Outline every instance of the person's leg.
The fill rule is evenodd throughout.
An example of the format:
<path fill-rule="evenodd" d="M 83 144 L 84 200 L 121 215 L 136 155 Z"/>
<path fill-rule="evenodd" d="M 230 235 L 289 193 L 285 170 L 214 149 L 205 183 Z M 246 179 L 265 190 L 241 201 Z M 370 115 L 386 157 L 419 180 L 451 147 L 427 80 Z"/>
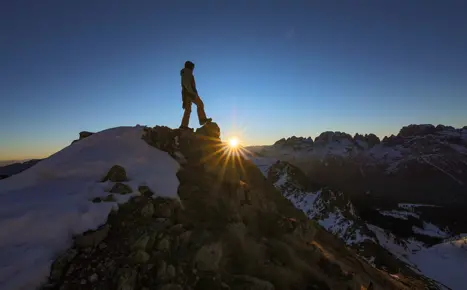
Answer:
<path fill-rule="evenodd" d="M 189 122 L 191 113 L 191 109 L 192 105 L 190 100 L 186 100 L 184 103 L 184 112 L 181 125 L 180 127 L 182 128 L 186 128 L 189 126 Z"/>
<path fill-rule="evenodd" d="M 197 112 L 198 118 L 200 125 L 203 125 L 205 122 L 207 118 L 206 115 L 204 108 L 204 104 L 200 97 L 198 95 L 193 101 L 193 103 L 195 103 L 197 107 Z"/>

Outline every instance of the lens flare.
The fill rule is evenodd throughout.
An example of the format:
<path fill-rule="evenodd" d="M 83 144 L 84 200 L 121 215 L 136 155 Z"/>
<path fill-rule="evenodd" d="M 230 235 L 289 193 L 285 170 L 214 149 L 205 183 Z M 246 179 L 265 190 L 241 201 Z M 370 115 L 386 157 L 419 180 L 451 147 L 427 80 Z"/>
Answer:
<path fill-rule="evenodd" d="M 233 148 L 234 148 L 238 147 L 239 143 L 239 140 L 235 137 L 231 137 L 233 138 L 230 138 L 228 142 L 230 147 Z"/>

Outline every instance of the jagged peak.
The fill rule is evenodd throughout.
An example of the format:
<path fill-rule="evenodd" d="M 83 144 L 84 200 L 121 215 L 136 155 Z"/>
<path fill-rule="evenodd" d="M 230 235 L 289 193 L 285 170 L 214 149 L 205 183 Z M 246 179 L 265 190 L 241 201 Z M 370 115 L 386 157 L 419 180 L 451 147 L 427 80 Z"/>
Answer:
<path fill-rule="evenodd" d="M 440 124 L 436 126 L 435 126 L 431 124 L 410 124 L 410 125 L 402 127 L 397 136 L 402 137 L 409 137 L 424 136 L 434 134 L 436 134 L 440 132 L 459 132 L 463 129 L 457 129 L 452 126 L 448 126 Z"/>
<path fill-rule="evenodd" d="M 351 135 L 347 133 L 338 131 L 325 131 L 315 138 L 315 143 L 318 142 L 320 142 L 327 143 L 336 141 L 345 140 L 353 141 L 353 139 Z"/>
<path fill-rule="evenodd" d="M 325 131 L 318 135 L 314 140 L 310 137 L 298 137 L 294 136 L 287 138 L 283 138 L 275 142 L 272 146 L 291 146 L 304 143 L 312 146 L 318 144 L 328 144 L 334 142 L 338 142 L 343 140 L 347 140 L 353 143 L 366 142 L 368 146 L 363 147 L 370 148 L 383 142 L 385 145 L 392 144 L 398 144 L 403 141 L 403 138 L 414 137 L 420 137 L 430 135 L 449 133 L 456 134 L 464 134 L 462 130 L 467 130 L 467 126 L 457 129 L 452 126 L 449 126 L 440 124 L 436 126 L 429 124 L 413 124 L 402 127 L 397 135 L 392 134 L 389 136 L 384 136 L 382 140 L 374 133 L 363 134 L 357 133 L 352 137 L 349 133 L 338 131 Z"/>
<path fill-rule="evenodd" d="M 274 146 L 286 146 L 293 145 L 301 143 L 306 143 L 312 145 L 313 143 L 313 139 L 310 137 L 300 137 L 292 136 L 288 138 L 283 138 L 279 140 L 274 143 Z"/>

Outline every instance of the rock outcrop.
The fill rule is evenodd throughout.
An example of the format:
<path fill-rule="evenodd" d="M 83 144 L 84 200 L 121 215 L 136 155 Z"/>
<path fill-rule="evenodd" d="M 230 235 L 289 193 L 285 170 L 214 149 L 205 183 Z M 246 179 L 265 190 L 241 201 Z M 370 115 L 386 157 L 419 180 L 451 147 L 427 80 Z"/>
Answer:
<path fill-rule="evenodd" d="M 75 140 L 73 140 L 71 144 L 72 144 L 88 137 L 94 134 L 93 132 L 85 131 L 81 131 L 79 134 L 79 139 Z"/>
<path fill-rule="evenodd" d="M 140 195 L 132 198 L 109 215 L 107 223 L 97 230 L 76 237 L 74 246 L 57 259 L 53 265 L 48 283 L 43 289 L 213 289 L 407 289 L 423 289 L 423 282 L 416 279 L 394 279 L 387 274 L 375 269 L 359 258 L 334 236 L 317 226 L 298 210 L 265 178 L 256 165 L 237 154 L 229 154 L 228 149 L 219 138 L 220 130 L 215 122 L 204 126 L 195 132 L 175 130 L 165 127 L 146 128 L 143 138 L 150 145 L 167 152 L 183 165 L 177 174 L 180 184 L 178 191 L 179 199 L 170 199 L 151 196 L 149 188 L 139 187 Z"/>

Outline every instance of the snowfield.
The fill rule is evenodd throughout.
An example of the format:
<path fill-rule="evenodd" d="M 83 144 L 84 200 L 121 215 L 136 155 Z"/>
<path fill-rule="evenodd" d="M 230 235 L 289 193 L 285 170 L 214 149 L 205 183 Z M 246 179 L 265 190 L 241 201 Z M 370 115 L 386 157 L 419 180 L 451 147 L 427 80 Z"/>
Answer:
<path fill-rule="evenodd" d="M 13 290 L 34 289 L 47 279 L 52 261 L 61 253 L 72 245 L 72 236 L 97 228 L 104 223 L 112 208 L 118 208 L 118 204 L 126 201 L 137 192 L 138 186 L 147 185 L 156 195 L 174 198 L 178 198 L 177 191 L 179 183 L 176 174 L 180 165 L 167 153 L 150 146 L 141 139 L 144 126 L 119 127 L 101 131 L 67 147 L 22 173 L 0 181 L 0 290 Z M 91 203 L 90 199 L 107 196 L 113 182 L 99 182 L 114 164 L 125 168 L 129 181 L 125 183 L 133 189 L 134 193 L 126 195 L 116 195 L 118 202 Z"/>
<path fill-rule="evenodd" d="M 425 275 L 439 281 L 453 290 L 461 289 L 465 289 L 467 284 L 467 236 L 465 236 L 456 240 L 439 244 L 432 247 L 423 249 L 412 256 L 411 259 Z"/>

